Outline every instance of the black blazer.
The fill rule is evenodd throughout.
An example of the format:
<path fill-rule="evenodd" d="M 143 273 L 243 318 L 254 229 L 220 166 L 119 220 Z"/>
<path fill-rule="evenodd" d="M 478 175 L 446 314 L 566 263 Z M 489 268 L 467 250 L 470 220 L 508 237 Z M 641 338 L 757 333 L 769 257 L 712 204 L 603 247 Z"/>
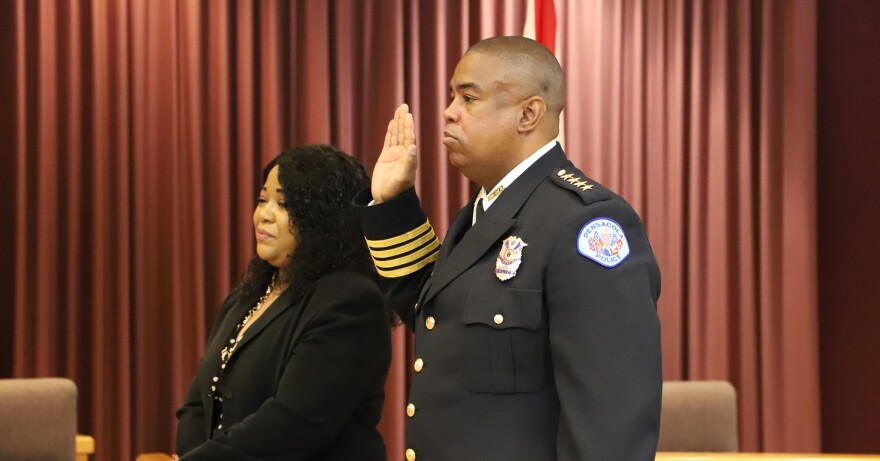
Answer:
<path fill-rule="evenodd" d="M 660 273 L 640 219 L 624 200 L 582 174 L 567 160 L 558 144 L 516 179 L 471 228 L 473 206 L 469 204 L 454 219 L 440 249 L 431 253 L 436 241 L 412 189 L 390 201 L 356 208 L 392 306 L 415 332 L 415 354 L 406 428 L 406 445 L 418 461 L 445 460 L 548 461 L 552 460 L 653 461 L 657 443 L 662 385 L 659 320 L 655 309 L 660 290 Z M 613 223 L 619 226 L 617 240 L 607 226 L 597 233 L 625 246 L 611 248 L 605 261 L 588 247 L 602 248 L 587 223 Z M 527 246 L 505 249 L 502 243 L 518 236 Z M 369 189 L 356 196 L 356 205 L 367 205 Z M 391 458 L 402 459 L 404 453 L 393 453 Z M 521 254 L 519 267 L 512 261 Z"/>
<path fill-rule="evenodd" d="M 384 387 L 391 357 L 390 326 L 388 312 L 376 283 L 362 275 L 351 272 L 337 272 L 320 279 L 308 293 L 297 300 L 290 292 L 283 293 L 249 329 L 217 382 L 213 382 L 220 368 L 220 350 L 232 337 L 235 327 L 257 300 L 240 300 L 233 294 L 224 302 L 207 342 L 206 353 L 200 363 L 184 404 L 178 411 L 177 451 L 184 460 L 386 460 L 383 440 L 375 427 L 380 420 L 384 397 Z M 210 435 L 214 393 L 223 397 L 222 428 Z"/>

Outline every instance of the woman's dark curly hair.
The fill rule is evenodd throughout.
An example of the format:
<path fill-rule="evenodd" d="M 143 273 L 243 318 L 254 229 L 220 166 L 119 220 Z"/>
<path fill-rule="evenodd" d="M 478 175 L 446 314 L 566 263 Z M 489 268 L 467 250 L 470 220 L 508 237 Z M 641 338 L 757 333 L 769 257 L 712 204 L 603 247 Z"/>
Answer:
<path fill-rule="evenodd" d="M 373 279 L 377 277 L 360 226 L 352 210 L 351 201 L 357 193 L 371 184 L 362 166 L 354 159 L 333 146 L 316 144 L 297 147 L 285 151 L 269 163 L 262 172 L 262 185 L 276 164 L 279 168 L 278 178 L 281 185 L 296 247 L 288 265 L 279 271 L 254 253 L 240 284 L 236 289 L 246 302 L 255 301 L 263 293 L 277 271 L 279 280 L 297 297 L 305 295 L 317 280 L 333 271 L 348 270 L 364 274 Z"/>

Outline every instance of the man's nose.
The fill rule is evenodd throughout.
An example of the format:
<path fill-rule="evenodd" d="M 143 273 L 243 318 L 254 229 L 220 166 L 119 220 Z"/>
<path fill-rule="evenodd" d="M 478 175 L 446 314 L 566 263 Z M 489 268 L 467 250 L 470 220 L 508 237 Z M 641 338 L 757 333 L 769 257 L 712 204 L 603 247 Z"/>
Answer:
<path fill-rule="evenodd" d="M 455 102 L 450 102 L 450 104 L 444 109 L 443 113 L 444 119 L 448 122 L 453 122 L 457 121 L 457 115 L 456 111 L 453 106 Z"/>

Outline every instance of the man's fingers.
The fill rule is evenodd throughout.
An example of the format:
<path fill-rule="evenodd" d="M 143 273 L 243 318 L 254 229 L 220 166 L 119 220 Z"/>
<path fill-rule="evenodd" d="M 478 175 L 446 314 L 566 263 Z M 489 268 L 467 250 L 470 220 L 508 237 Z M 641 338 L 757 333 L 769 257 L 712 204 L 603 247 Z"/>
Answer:
<path fill-rule="evenodd" d="M 398 126 L 398 145 L 405 145 L 405 137 L 406 121 L 408 113 L 408 106 L 405 104 L 401 104 L 398 108 L 395 119 L 396 119 Z"/>
<path fill-rule="evenodd" d="M 390 134 L 390 145 L 391 147 L 399 145 L 399 128 L 397 120 L 398 116 L 398 110 L 395 113 L 395 119 L 391 121 L 389 126 Z"/>
<path fill-rule="evenodd" d="M 413 116 L 409 113 L 407 104 L 402 104 L 395 109 L 394 118 L 390 121 L 386 131 L 386 134 L 383 146 L 383 152 L 393 147 L 401 146 L 407 148 L 415 144 L 415 134 Z"/>
<path fill-rule="evenodd" d="M 384 151 L 390 148 L 391 144 L 391 137 L 392 125 L 394 122 L 393 120 L 389 122 L 386 132 L 386 135 L 384 140 L 383 151 Z"/>
<path fill-rule="evenodd" d="M 404 126 L 404 146 L 408 148 L 415 144 L 416 140 L 413 117 L 411 113 L 407 113 Z"/>

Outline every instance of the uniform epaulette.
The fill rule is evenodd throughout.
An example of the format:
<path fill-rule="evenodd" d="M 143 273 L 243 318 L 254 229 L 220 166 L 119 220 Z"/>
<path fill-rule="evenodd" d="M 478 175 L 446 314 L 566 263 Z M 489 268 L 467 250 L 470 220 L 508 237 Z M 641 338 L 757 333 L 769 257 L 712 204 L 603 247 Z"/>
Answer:
<path fill-rule="evenodd" d="M 582 199 L 585 205 L 589 205 L 593 203 L 609 199 L 611 195 L 604 187 L 586 178 L 582 173 L 572 166 L 568 166 L 555 170 L 549 175 L 553 182 L 564 189 L 574 192 Z"/>

